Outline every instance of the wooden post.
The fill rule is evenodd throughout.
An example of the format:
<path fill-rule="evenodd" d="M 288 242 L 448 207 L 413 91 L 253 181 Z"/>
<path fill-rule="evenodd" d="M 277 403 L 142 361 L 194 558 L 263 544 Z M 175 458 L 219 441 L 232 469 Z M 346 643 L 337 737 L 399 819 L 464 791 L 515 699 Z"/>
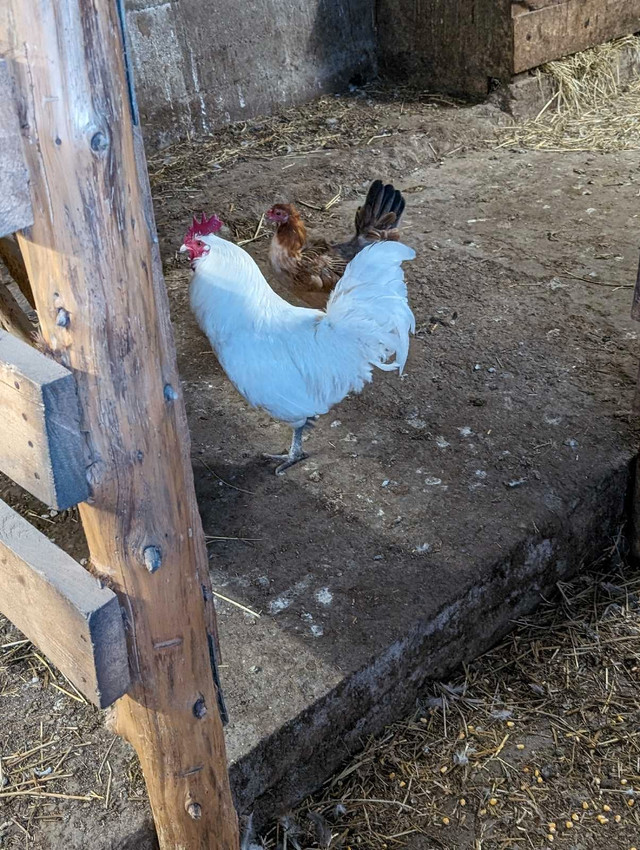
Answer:
<path fill-rule="evenodd" d="M 117 0 L 4 0 L 10 19 L 0 37 L 7 40 L 31 182 L 35 225 L 20 235 L 20 245 L 30 277 L 44 337 L 52 352 L 75 374 L 82 418 L 90 449 L 90 501 L 79 506 L 94 568 L 117 593 L 126 616 L 132 684 L 130 692 L 115 704 L 115 727 L 136 748 L 144 774 L 161 847 L 165 850 L 238 850 L 237 820 L 229 788 L 224 739 L 209 651 L 215 644 L 209 582 L 207 553 L 194 491 L 189 436 L 147 182 L 124 55 L 122 21 Z"/>

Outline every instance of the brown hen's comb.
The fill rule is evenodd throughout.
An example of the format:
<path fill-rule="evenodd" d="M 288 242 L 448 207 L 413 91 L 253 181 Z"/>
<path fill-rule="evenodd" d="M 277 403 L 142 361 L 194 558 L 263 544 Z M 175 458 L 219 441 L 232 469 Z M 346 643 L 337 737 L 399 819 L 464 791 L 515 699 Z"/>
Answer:
<path fill-rule="evenodd" d="M 201 214 L 201 220 L 198 220 L 197 215 L 194 215 L 192 225 L 187 232 L 184 238 L 185 244 L 188 240 L 192 240 L 199 236 L 204 236 L 217 233 L 223 227 L 223 222 L 214 214 L 211 218 L 207 218 L 203 211 Z"/>

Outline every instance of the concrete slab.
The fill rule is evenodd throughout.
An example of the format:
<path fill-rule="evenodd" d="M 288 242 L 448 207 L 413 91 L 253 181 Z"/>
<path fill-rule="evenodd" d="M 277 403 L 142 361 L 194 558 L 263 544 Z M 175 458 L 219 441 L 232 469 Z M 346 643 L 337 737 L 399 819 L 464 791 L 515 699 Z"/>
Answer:
<path fill-rule="evenodd" d="M 418 329 L 404 380 L 380 374 L 363 395 L 345 401 L 320 422 L 309 442 L 310 460 L 278 480 L 258 457 L 286 443 L 286 429 L 248 407 L 227 382 L 187 313 L 186 275 L 169 261 L 168 275 L 186 396 L 191 419 L 199 495 L 206 532 L 221 539 L 210 541 L 212 574 L 217 591 L 262 614 L 259 620 L 222 601 L 219 606 L 224 684 L 232 720 L 227 735 L 239 809 L 255 808 L 258 817 L 286 807 L 316 786 L 372 733 L 411 708 L 426 677 L 438 677 L 490 646 L 562 578 L 574 573 L 604 548 L 622 520 L 636 438 L 629 421 L 637 363 L 637 328 L 628 314 L 637 259 L 637 159 L 634 153 L 600 156 L 485 151 L 400 171 L 414 138 L 403 146 L 306 158 L 282 172 L 282 164 L 244 164 L 194 193 L 189 206 L 218 212 L 257 217 L 278 184 L 283 196 L 313 201 L 333 193 L 338 182 L 358 191 L 360 175 L 393 177 L 409 193 L 405 240 L 418 249 L 418 260 L 407 270 Z M 164 245 L 179 244 L 176 210 L 159 216 Z M 355 203 L 345 203 L 325 225 L 336 233 L 349 228 Z M 264 264 L 267 242 L 249 246 Z"/>

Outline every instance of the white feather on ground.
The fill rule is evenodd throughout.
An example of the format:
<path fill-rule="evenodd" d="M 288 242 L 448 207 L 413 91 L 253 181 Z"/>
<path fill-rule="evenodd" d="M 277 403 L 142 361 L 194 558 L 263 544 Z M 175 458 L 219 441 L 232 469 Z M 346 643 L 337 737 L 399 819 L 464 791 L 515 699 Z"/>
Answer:
<path fill-rule="evenodd" d="M 380 242 L 365 248 L 349 264 L 330 298 L 325 311 L 294 306 L 278 296 L 266 281 L 255 262 L 242 248 L 213 235 L 201 237 L 210 247 L 208 254 L 196 260 L 190 291 L 191 306 L 201 328 L 205 332 L 227 375 L 238 390 L 252 405 L 265 409 L 272 416 L 298 429 L 310 418 L 326 412 L 351 392 L 358 392 L 371 380 L 374 367 L 402 372 L 407 358 L 410 334 L 415 330 L 415 321 L 407 300 L 407 291 L 401 264 L 416 257 L 414 250 L 398 242 Z"/>

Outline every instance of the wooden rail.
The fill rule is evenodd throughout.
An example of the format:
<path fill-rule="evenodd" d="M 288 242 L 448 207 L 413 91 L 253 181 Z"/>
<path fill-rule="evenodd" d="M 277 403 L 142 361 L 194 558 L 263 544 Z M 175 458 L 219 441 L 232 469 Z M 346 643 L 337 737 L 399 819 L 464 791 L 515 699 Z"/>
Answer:
<path fill-rule="evenodd" d="M 86 467 L 87 444 L 80 431 L 80 415 L 74 378 L 68 370 L 5 331 L 0 331 L 0 464 L 0 470 L 49 506 L 62 510 L 85 500 L 89 494 Z"/>
<path fill-rule="evenodd" d="M 195 496 L 189 438 L 136 112 L 126 67 L 120 3 L 115 0 L 4 0 L 12 23 L 0 36 L 8 43 L 36 217 L 32 228 L 18 235 L 45 339 L 54 356 L 76 377 L 82 427 L 88 441 L 90 498 L 79 507 L 94 568 L 118 594 L 126 619 L 132 682 L 129 692 L 114 705 L 116 730 L 130 741 L 139 755 L 162 850 L 238 850 L 238 828 L 229 787 L 222 725 L 210 654 L 216 651 L 215 623 L 205 542 Z"/>
<path fill-rule="evenodd" d="M 514 3 L 512 8 L 514 35 L 513 72 L 518 73 L 566 55 L 578 52 L 624 35 L 640 31 L 640 3 L 636 0 L 564 0 L 558 3 L 547 0 L 538 0 L 534 9 L 530 0 L 525 3 Z"/>
<path fill-rule="evenodd" d="M 120 606 L 114 593 L 103 587 L 79 564 L 67 555 L 22 517 L 0 500 L 0 611 L 14 623 L 60 670 L 85 696 L 100 708 L 109 706 L 127 691 L 130 679 L 124 625 Z"/>

